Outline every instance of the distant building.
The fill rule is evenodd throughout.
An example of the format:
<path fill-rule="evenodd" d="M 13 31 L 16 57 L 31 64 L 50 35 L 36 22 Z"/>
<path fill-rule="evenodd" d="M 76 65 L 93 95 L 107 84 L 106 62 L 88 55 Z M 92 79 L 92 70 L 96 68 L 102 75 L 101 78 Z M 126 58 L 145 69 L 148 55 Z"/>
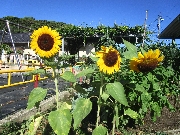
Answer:
<path fill-rule="evenodd" d="M 35 52 L 30 49 L 30 37 L 31 33 L 12 33 L 12 40 L 9 33 L 5 33 L 4 35 L 1 31 L 0 36 L 0 46 L 1 44 L 5 44 L 9 45 L 13 52 L 14 52 L 12 41 L 13 40 L 15 46 L 16 52 L 20 52 L 22 53 L 18 53 L 18 59 L 22 62 L 26 61 L 29 59 L 35 59 L 38 57 L 35 53 Z M 96 44 L 101 37 L 102 36 L 98 36 L 94 37 L 89 37 L 86 39 L 86 43 L 84 45 L 84 39 L 83 39 L 76 43 L 77 39 L 73 37 L 65 38 L 64 39 L 62 45 L 61 50 L 59 53 L 59 55 L 61 55 L 63 51 L 66 55 L 71 54 L 71 52 L 75 52 L 76 53 L 72 53 L 77 55 L 77 60 L 82 57 L 85 56 L 87 57 L 91 55 L 91 52 L 95 52 L 94 42 Z M 139 35 L 132 35 L 132 34 L 125 36 L 120 36 L 114 37 L 115 42 L 119 44 L 123 43 L 123 42 L 122 38 L 132 43 L 141 43 L 143 38 L 143 37 L 140 32 Z M 10 56 L 9 56 L 4 52 L 2 56 L 5 61 L 5 62 L 10 61 L 10 63 L 16 63 L 16 58 L 15 53 L 10 54 Z"/>
<path fill-rule="evenodd" d="M 174 39 L 180 39 L 180 13 L 165 29 L 159 34 L 158 38 L 161 39 L 172 39 L 172 42 L 176 40 Z"/>
<path fill-rule="evenodd" d="M 8 33 L 4 33 L 6 34 L 1 33 L 0 36 L 0 44 L 5 44 L 9 45 L 10 49 L 11 47 L 12 52 L 14 52 L 14 48 L 12 42 L 13 44 L 14 43 L 17 54 L 18 59 L 22 62 L 24 60 L 23 53 L 25 49 L 29 49 L 30 38 L 30 34 L 32 33 L 18 33 L 12 34 L 12 40 L 10 34 Z M 15 53 L 11 53 L 10 55 L 7 55 L 6 52 L 3 52 L 2 57 L 4 57 L 5 62 L 16 63 L 16 58 Z M 9 60 L 6 59 L 10 58 L 9 59 Z M 13 39 L 13 42 L 12 41 Z M 6 56 L 3 56 L 4 55 Z"/>

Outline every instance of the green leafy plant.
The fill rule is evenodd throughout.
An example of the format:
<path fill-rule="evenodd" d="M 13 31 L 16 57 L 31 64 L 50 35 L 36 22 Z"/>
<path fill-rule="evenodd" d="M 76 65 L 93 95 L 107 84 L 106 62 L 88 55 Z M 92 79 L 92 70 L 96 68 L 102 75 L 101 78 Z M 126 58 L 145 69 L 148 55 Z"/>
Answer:
<path fill-rule="evenodd" d="M 124 49 L 120 49 L 120 55 L 122 59 L 120 66 L 120 70 L 116 72 L 113 71 L 112 74 L 108 74 L 103 71 L 100 71 L 98 65 L 97 65 L 99 58 L 91 56 L 91 64 L 83 65 L 84 67 L 82 71 L 76 74 L 69 71 L 65 71 L 61 75 L 58 71 L 62 68 L 70 67 L 70 64 L 66 64 L 71 57 L 65 55 L 44 59 L 45 65 L 52 68 L 52 75 L 41 71 L 44 70 L 36 70 L 31 73 L 36 74 L 40 73 L 45 75 L 54 80 L 55 86 L 54 92 L 56 93 L 55 98 L 56 100 L 55 107 L 45 114 L 37 114 L 31 121 L 31 123 L 27 130 L 31 134 L 35 134 L 44 117 L 47 117 L 47 122 L 55 134 L 60 135 L 67 135 L 73 132 L 75 134 L 80 133 L 97 135 L 114 134 L 117 132 L 121 132 L 128 126 L 133 126 L 143 124 L 145 115 L 150 112 L 152 120 L 156 122 L 156 118 L 161 116 L 161 110 L 166 107 L 174 112 L 175 109 L 168 99 L 170 95 L 172 98 L 173 96 L 177 97 L 179 90 L 179 71 L 176 71 L 172 64 L 164 65 L 167 62 L 158 63 L 156 68 L 150 71 L 142 72 L 135 72 L 130 69 L 129 63 L 134 57 L 138 57 L 138 52 L 144 54 L 150 49 L 157 49 L 153 46 L 143 46 L 143 48 L 132 44 L 126 40 L 122 39 L 125 45 Z M 99 34 L 106 34 L 100 39 L 99 43 L 105 44 L 104 50 L 108 48 L 112 50 L 111 46 L 115 46 L 114 40 L 109 36 L 111 31 L 121 28 L 120 34 L 127 31 L 128 27 L 121 27 L 116 25 L 114 29 L 108 29 L 103 26 L 98 27 Z M 38 106 L 40 101 L 44 99 L 47 93 L 48 89 L 45 89 L 37 87 L 31 91 L 28 101 L 27 110 Z M 73 90 L 74 94 L 70 100 L 66 99 L 62 101 L 59 100 L 60 95 L 58 87 L 58 79 L 62 79 L 72 84 L 69 89 Z M 80 35 L 87 36 L 87 31 L 83 33 L 84 28 L 76 28 L 71 26 L 70 29 L 74 29 Z M 165 56 L 172 57 L 168 53 L 165 55 L 165 49 L 160 47 L 161 50 Z M 78 83 L 79 78 L 85 78 L 85 82 Z M 112 51 L 113 56 L 119 54 Z M 108 54 L 105 50 L 105 55 L 103 58 Z M 106 63 L 111 65 L 113 62 Z M 138 27 L 134 29 L 141 30 Z M 103 51 L 98 52 L 101 55 Z M 108 61 L 112 59 L 104 59 Z M 179 50 L 174 49 L 179 53 Z M 100 51 L 100 45 L 98 49 Z"/>

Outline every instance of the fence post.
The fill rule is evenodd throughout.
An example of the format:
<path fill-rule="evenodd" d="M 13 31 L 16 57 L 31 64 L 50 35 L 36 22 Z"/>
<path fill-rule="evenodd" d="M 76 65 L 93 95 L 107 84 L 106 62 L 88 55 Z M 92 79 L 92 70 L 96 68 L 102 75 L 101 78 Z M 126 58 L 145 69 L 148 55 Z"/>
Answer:
<path fill-rule="evenodd" d="M 38 74 L 36 74 L 35 77 L 34 88 L 38 87 Z"/>
<path fill-rule="evenodd" d="M 11 73 L 12 72 L 8 73 L 8 86 L 12 85 L 11 84 Z"/>

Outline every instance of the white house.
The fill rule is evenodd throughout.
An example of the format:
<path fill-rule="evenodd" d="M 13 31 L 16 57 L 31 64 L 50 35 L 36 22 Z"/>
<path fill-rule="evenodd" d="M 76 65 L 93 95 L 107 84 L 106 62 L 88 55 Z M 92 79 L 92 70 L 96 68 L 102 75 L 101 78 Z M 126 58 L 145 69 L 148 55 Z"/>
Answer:
<path fill-rule="evenodd" d="M 84 47 L 81 47 L 79 50 L 79 57 L 83 57 L 84 56 L 88 57 L 88 56 L 92 55 L 92 52 L 95 52 L 95 48 L 93 44 L 88 44 Z"/>

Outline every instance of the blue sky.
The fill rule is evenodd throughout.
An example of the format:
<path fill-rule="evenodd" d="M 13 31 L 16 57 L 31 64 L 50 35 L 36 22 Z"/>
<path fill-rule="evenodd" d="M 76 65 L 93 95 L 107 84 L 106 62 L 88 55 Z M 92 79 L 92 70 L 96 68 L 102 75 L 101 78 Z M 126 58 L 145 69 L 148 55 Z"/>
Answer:
<path fill-rule="evenodd" d="M 129 25 L 127 26 L 143 25 L 145 20 L 146 14 L 146 10 L 148 10 L 147 15 L 147 19 L 146 23 L 151 30 L 157 30 L 157 19 L 159 14 L 165 20 L 161 22 L 161 31 L 180 13 L 179 4 L 180 6 L 180 0 L 0 0 L 0 17 L 13 16 L 21 18 L 26 17 L 33 17 L 38 20 L 43 20 L 56 21 L 78 25 L 86 25 L 96 27 L 97 25 L 102 24 L 108 26 L 113 26 L 115 23 L 119 25 Z"/>

